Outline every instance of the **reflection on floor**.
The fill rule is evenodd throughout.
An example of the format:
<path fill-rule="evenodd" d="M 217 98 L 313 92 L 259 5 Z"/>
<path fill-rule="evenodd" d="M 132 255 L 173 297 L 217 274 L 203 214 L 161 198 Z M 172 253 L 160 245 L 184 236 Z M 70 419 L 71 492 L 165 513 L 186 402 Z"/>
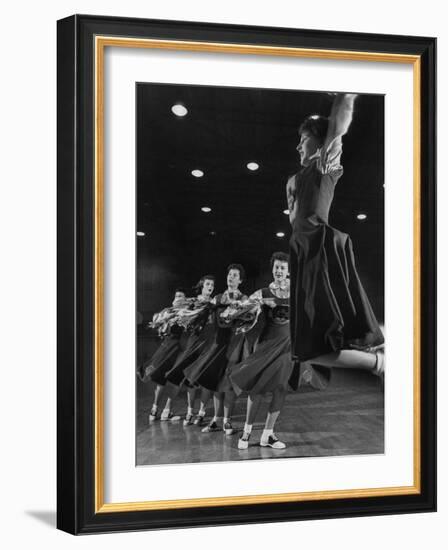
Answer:
<path fill-rule="evenodd" d="M 370 454 L 380 454 L 384 452 L 384 393 L 378 379 L 368 373 L 335 368 L 328 390 L 305 393 L 289 393 L 275 429 L 277 436 L 287 444 L 287 448 L 279 451 L 258 446 L 268 404 L 268 397 L 264 398 L 254 425 L 249 448 L 243 451 L 237 449 L 237 443 L 244 423 L 246 398 L 238 398 L 232 419 L 233 426 L 239 430 L 238 434 L 227 436 L 222 432 L 204 433 L 196 426 L 184 427 L 182 420 L 175 422 L 164 422 L 156 421 L 149 425 L 148 418 L 153 396 L 153 384 L 137 382 L 137 414 L 136 465 L 171 464 L 205 462 L 235 461 L 251 459 Z M 184 418 L 186 410 L 186 397 L 182 392 L 174 403 L 173 410 Z M 208 408 L 207 421 L 213 413 L 213 406 L 211 401 Z"/>

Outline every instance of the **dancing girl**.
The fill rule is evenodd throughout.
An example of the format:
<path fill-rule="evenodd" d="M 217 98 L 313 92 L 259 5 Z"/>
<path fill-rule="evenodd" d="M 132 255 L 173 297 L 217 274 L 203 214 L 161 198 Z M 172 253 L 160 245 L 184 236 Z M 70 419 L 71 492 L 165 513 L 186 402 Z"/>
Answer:
<path fill-rule="evenodd" d="M 274 435 L 274 428 L 284 402 L 289 380 L 292 374 L 294 365 L 291 356 L 289 318 L 289 301 L 290 287 L 288 254 L 281 252 L 274 252 L 270 261 L 273 279 L 269 286 L 261 289 L 252 294 L 247 302 L 242 304 L 242 309 L 252 307 L 258 321 L 251 327 L 251 331 L 258 331 L 259 335 L 252 354 L 241 362 L 232 366 L 230 370 L 230 379 L 237 395 L 248 393 L 246 417 L 243 433 L 238 443 L 238 449 L 247 449 L 254 421 L 262 396 L 269 393 L 272 395 L 264 427 L 260 441 L 261 446 L 276 449 L 283 449 L 287 446 Z"/>
<path fill-rule="evenodd" d="M 232 304 L 238 303 L 248 298 L 238 289 L 245 276 L 244 269 L 240 264 L 230 264 L 227 269 L 227 288 L 223 293 L 216 296 L 214 300 L 215 304 L 214 321 L 215 327 L 214 337 L 208 341 L 200 355 L 185 371 L 185 376 L 192 385 L 196 385 L 213 392 L 214 408 L 214 416 L 208 425 L 203 428 L 204 433 L 216 431 L 222 429 L 226 435 L 232 435 L 234 431 L 231 422 L 231 416 L 235 399 L 235 395 L 228 376 L 229 365 L 240 360 L 243 352 L 244 340 L 244 334 L 237 335 L 234 326 L 223 314 Z"/>
<path fill-rule="evenodd" d="M 182 307 L 185 307 L 187 303 L 185 289 L 178 288 L 175 292 L 174 299 L 171 306 L 154 315 L 149 327 L 158 330 L 159 336 L 163 339 L 162 342 L 153 355 L 139 367 L 137 373 L 141 381 L 146 383 L 150 380 L 156 384 L 154 392 L 154 397 L 153 402 L 149 416 L 149 421 L 151 422 L 159 418 L 159 404 L 165 391 L 166 381 L 166 373 L 172 368 L 181 349 L 181 341 L 184 330 L 176 321 L 176 317 Z M 180 420 L 179 416 L 176 417 L 171 411 L 171 406 L 173 395 L 168 394 L 164 408 L 160 416 L 160 420 L 164 421 L 171 420 Z"/>
<path fill-rule="evenodd" d="M 290 242 L 291 292 L 291 338 L 293 358 L 299 361 L 332 367 L 348 367 L 365 369 L 382 376 L 384 372 L 384 339 L 356 269 L 352 242 L 349 236 L 329 225 L 329 216 L 336 185 L 343 173 L 341 161 L 342 149 L 342 138 L 348 131 L 352 120 L 356 94 L 337 94 L 334 98 L 329 118 L 316 115 L 307 117 L 299 128 L 300 141 L 297 148 L 300 158 L 302 169 L 288 180 L 286 190 L 292 233 Z"/>
<path fill-rule="evenodd" d="M 191 312 L 181 312 L 182 318 L 178 321 L 186 329 L 181 341 L 181 349 L 170 369 L 166 371 L 165 376 L 171 387 L 173 397 L 178 394 L 181 388 L 185 387 L 187 394 L 187 412 L 183 423 L 185 427 L 193 424 L 202 425 L 206 412 L 206 407 L 211 395 L 210 391 L 203 389 L 200 396 L 200 406 L 197 415 L 194 414 L 194 405 L 198 387 L 189 383 L 185 376 L 184 370 L 197 359 L 206 343 L 213 339 L 215 330 L 212 308 L 214 303 L 213 295 L 215 284 L 215 277 L 211 275 L 203 275 L 195 287 L 196 298 L 191 301 Z"/>

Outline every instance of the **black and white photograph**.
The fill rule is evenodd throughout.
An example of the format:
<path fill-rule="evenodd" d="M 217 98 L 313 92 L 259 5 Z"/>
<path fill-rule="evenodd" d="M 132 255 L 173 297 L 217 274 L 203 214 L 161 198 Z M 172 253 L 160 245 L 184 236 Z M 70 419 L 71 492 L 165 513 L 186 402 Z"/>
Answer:
<path fill-rule="evenodd" d="M 440 120 L 448 120 L 448 38 L 442 1 L 407 4 L 378 0 L 369 8 L 354 0 L 311 2 L 223 2 L 171 0 L 156 2 L 101 0 L 38 3 L 25 0 L 5 4 L 2 31 L 2 215 L 2 398 L 2 538 L 5 549 L 43 547 L 47 550 L 122 550 L 124 546 L 161 549 L 270 550 L 286 545 L 315 550 L 444 549 L 448 519 L 448 440 L 444 435 L 448 421 L 448 369 L 443 367 L 448 326 L 448 246 L 447 185 L 436 185 L 448 139 Z M 23 362 L 23 351 L 32 351 L 31 365 Z"/>
<path fill-rule="evenodd" d="M 136 466 L 289 458 L 384 454 L 384 393 L 386 376 L 384 307 L 384 95 L 323 91 L 301 90 L 205 86 L 138 82 L 136 88 Z"/>

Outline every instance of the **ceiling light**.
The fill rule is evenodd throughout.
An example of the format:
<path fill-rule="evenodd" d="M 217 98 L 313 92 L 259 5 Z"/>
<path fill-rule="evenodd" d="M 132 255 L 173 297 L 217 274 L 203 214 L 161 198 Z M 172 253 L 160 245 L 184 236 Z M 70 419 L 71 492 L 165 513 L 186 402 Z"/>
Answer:
<path fill-rule="evenodd" d="M 211 212 L 211 208 L 209 207 L 205 206 L 201 208 L 201 211 L 206 212 L 204 213 L 208 213 Z"/>
<path fill-rule="evenodd" d="M 357 217 L 358 220 L 363 220 L 367 219 L 367 215 L 362 213 L 360 214 L 358 214 Z"/>
<path fill-rule="evenodd" d="M 277 237 L 282 238 L 285 236 L 285 233 L 281 232 L 277 232 L 276 235 Z"/>
<path fill-rule="evenodd" d="M 250 162 L 247 164 L 247 168 L 252 171 L 255 171 L 259 169 L 259 164 L 258 164 L 254 162 Z"/>
<path fill-rule="evenodd" d="M 145 235 L 145 233 L 140 231 L 137 231 L 137 236 L 142 237 L 146 236 Z"/>
<path fill-rule="evenodd" d="M 286 215 L 289 215 L 290 212 L 289 209 L 285 209 L 284 211 L 283 209 L 283 213 Z"/>
<path fill-rule="evenodd" d="M 195 177 L 199 178 L 204 176 L 204 172 L 203 171 L 198 169 L 193 169 L 195 170 L 192 170 L 191 174 Z"/>
<path fill-rule="evenodd" d="M 185 116 L 188 112 L 188 111 L 184 105 L 178 104 L 176 104 L 171 107 L 171 110 L 176 116 L 181 117 Z"/>

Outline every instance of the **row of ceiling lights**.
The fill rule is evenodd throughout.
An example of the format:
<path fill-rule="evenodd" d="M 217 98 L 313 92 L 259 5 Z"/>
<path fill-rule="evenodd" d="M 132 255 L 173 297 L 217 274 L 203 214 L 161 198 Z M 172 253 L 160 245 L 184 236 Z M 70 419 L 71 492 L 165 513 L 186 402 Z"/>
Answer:
<path fill-rule="evenodd" d="M 178 117 L 185 117 L 188 113 L 188 109 L 184 105 L 180 104 L 175 104 L 171 107 L 171 111 Z M 247 168 L 252 171 L 255 171 L 259 169 L 259 164 L 252 161 L 247 163 Z M 191 173 L 193 176 L 199 178 L 204 176 L 204 172 L 199 169 L 194 169 Z"/>
<path fill-rule="evenodd" d="M 175 104 L 171 107 L 171 111 L 178 117 L 185 117 L 188 113 L 188 109 L 184 105 L 180 104 Z M 190 172 L 194 177 L 199 178 L 204 176 L 204 171 L 200 169 L 195 169 Z M 249 170 L 254 171 L 259 170 L 259 164 L 252 161 L 246 165 Z M 358 220 L 363 221 L 367 219 L 367 215 L 363 213 L 360 213 L 356 216 Z M 202 207 L 201 210 L 206 213 L 212 212 L 209 207 Z M 284 210 L 283 213 L 287 215 L 289 214 L 289 210 Z M 284 236 L 284 234 L 277 233 L 277 236 Z"/>
<path fill-rule="evenodd" d="M 180 117 L 184 117 L 188 112 L 187 108 L 181 104 L 176 104 L 172 106 L 171 110 L 176 116 Z M 204 177 L 204 171 L 200 169 L 195 169 L 190 172 L 194 177 L 199 178 Z M 246 165 L 249 170 L 254 171 L 259 170 L 259 164 L 252 161 Z M 363 221 L 367 219 L 367 215 L 363 213 L 359 213 L 357 216 L 357 220 Z M 207 206 L 201 207 L 201 211 L 205 213 L 211 213 L 211 208 Z M 282 238 L 285 236 L 285 232 L 277 232 L 276 235 L 277 237 Z M 145 236 L 145 232 L 138 231 L 137 236 L 141 237 Z M 289 215 L 289 211 L 290 210 L 286 209 L 282 211 L 285 215 Z M 210 234 L 215 235 L 216 233 L 212 231 Z"/>
<path fill-rule="evenodd" d="M 146 235 L 146 233 L 141 231 L 137 231 L 136 235 L 139 237 L 145 237 Z M 277 232 L 275 237 L 282 238 L 286 235 L 285 234 L 284 232 Z M 212 236 L 216 236 L 216 232 L 211 230 L 209 234 Z"/>
<path fill-rule="evenodd" d="M 358 220 L 363 221 L 367 220 L 367 215 L 362 213 L 361 213 L 356 216 Z M 205 213 L 209 213 L 212 211 L 210 207 L 206 206 L 202 207 L 201 206 L 201 211 Z M 141 231 L 137 231 L 137 233 L 136 233 L 138 237 L 143 237 L 147 234 Z M 277 232 L 276 235 L 277 237 L 282 238 L 285 236 L 285 232 Z M 289 210 L 286 209 L 282 212 L 286 215 L 289 215 Z M 212 231 L 209 234 L 213 236 L 216 235 L 216 232 Z"/>
<path fill-rule="evenodd" d="M 188 110 L 184 105 L 180 104 L 174 104 L 171 109 L 174 114 L 179 117 L 183 117 L 188 114 Z M 198 168 L 192 170 L 191 173 L 194 177 L 199 178 L 204 177 L 204 171 Z M 251 171 L 255 171 L 259 169 L 259 164 L 253 161 L 247 163 L 246 167 Z M 211 208 L 207 206 L 201 207 L 201 211 L 205 213 L 211 213 Z M 277 232 L 275 236 L 282 238 L 285 234 L 282 232 Z M 210 235 L 214 236 L 217 233 L 211 230 Z M 287 211 L 284 212 L 287 213 Z"/>
<path fill-rule="evenodd" d="M 247 162 L 246 167 L 251 171 L 257 171 L 259 168 L 259 164 L 255 162 L 252 161 L 248 163 Z M 204 176 L 204 171 L 200 169 L 195 169 L 191 171 L 191 173 L 195 178 L 200 178 Z"/>

